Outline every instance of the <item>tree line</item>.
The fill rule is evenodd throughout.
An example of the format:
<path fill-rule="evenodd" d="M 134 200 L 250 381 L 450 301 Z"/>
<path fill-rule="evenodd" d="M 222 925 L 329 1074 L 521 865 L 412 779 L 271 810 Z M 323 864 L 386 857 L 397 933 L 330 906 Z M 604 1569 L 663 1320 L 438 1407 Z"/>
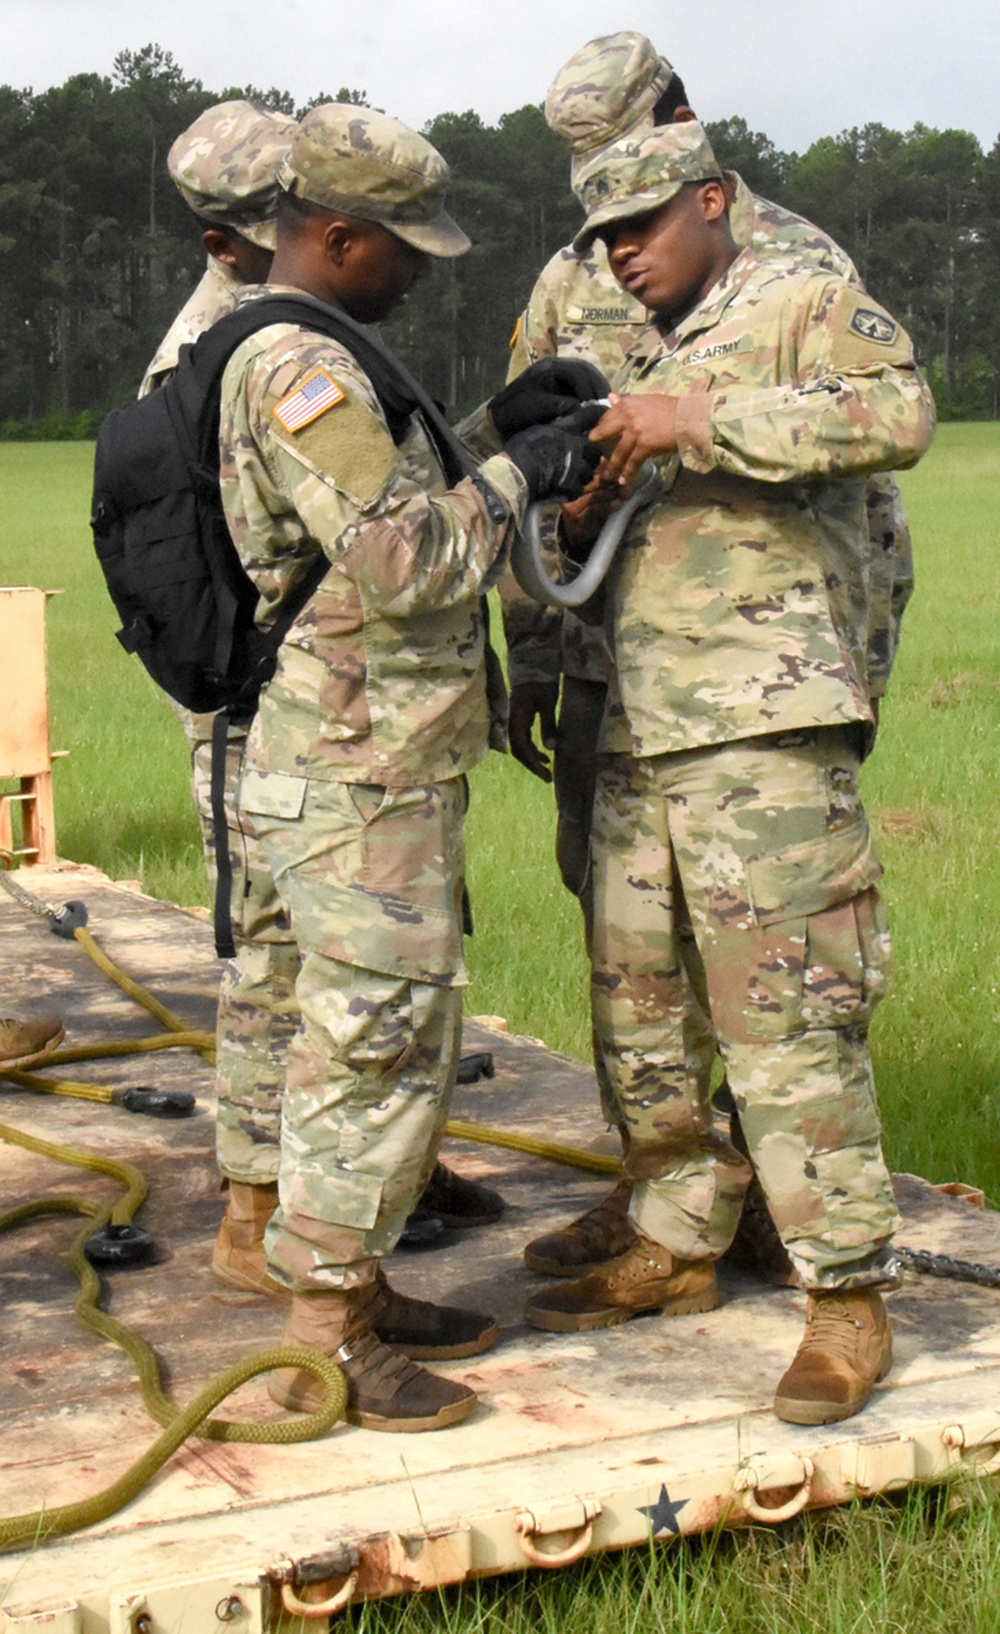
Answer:
<path fill-rule="evenodd" d="M 0 86 L 0 437 L 89 437 L 106 409 L 132 396 L 150 355 L 199 277 L 204 261 L 198 225 L 166 175 L 166 156 L 174 137 L 211 103 L 240 95 L 301 118 L 305 112 L 286 91 L 247 86 L 207 90 L 159 46 L 118 54 L 111 75 L 80 74 L 42 93 Z M 721 164 L 739 172 L 751 188 L 822 225 L 852 256 L 869 290 L 910 329 L 944 417 L 996 417 L 1000 414 L 1000 137 L 988 153 L 971 133 L 917 126 L 904 134 L 874 123 L 815 141 L 804 154 L 786 153 L 738 116 L 706 126 Z M 450 413 L 464 412 L 503 380 L 509 337 L 540 267 L 575 231 L 582 217 L 568 184 L 568 151 L 530 104 L 487 126 L 475 112 L 440 114 L 424 131 L 453 168 L 453 211 L 474 242 L 472 250 L 456 262 L 439 263 L 384 330 L 388 340 Z M 312 99 L 368 104 L 366 92 L 343 87 Z"/>

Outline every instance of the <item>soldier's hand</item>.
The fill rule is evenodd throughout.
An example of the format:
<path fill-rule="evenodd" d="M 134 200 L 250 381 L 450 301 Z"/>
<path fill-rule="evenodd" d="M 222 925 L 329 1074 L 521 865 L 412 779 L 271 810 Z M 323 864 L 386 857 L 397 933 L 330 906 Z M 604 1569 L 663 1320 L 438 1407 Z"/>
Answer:
<path fill-rule="evenodd" d="M 596 541 L 606 521 L 623 504 L 628 491 L 619 484 L 605 482 L 605 472 L 599 471 L 580 498 L 561 507 L 561 531 L 566 555 L 575 562 L 585 561 L 591 547 Z"/>
<path fill-rule="evenodd" d="M 579 403 L 608 396 L 607 380 L 594 365 L 579 359 L 546 358 L 532 364 L 525 372 L 495 395 L 488 405 L 488 411 L 498 432 L 504 441 L 529 426 L 551 422 L 575 409 Z"/>
<path fill-rule="evenodd" d="M 588 440 L 586 431 L 570 431 L 551 425 L 536 425 L 519 432 L 506 443 L 503 452 L 509 456 L 524 476 L 531 501 L 556 496 L 565 499 L 574 499 L 584 491 L 601 459 L 601 452 L 597 445 Z"/>
<path fill-rule="evenodd" d="M 559 682 L 547 683 L 528 683 L 514 686 L 510 693 L 508 730 L 510 749 L 515 758 L 535 776 L 546 782 L 553 781 L 548 757 L 544 755 L 534 741 L 533 728 L 537 718 L 541 742 L 545 749 L 553 751 L 556 740 L 556 714 L 559 692 Z"/>
<path fill-rule="evenodd" d="M 608 449 L 606 473 L 608 479 L 631 485 L 645 460 L 651 456 L 674 453 L 677 449 L 677 416 L 679 399 L 662 394 L 612 396 L 612 405 L 590 433 L 592 439 Z"/>

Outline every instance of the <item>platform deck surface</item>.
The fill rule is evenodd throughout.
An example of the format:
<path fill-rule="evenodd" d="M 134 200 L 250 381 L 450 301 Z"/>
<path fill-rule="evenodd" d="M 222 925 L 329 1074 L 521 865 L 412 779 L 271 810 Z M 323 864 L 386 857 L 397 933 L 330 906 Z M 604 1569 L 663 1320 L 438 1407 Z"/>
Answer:
<path fill-rule="evenodd" d="M 471 1571 L 507 1570 L 519 1563 L 484 1517 L 533 1512 L 558 1543 L 574 1536 L 578 1504 L 596 1495 L 595 1549 L 715 1524 L 740 1469 L 787 1496 L 815 1466 L 809 1503 L 835 1502 L 852 1493 L 822 1468 L 858 1469 L 852 1490 L 865 1491 L 937 1474 L 958 1456 L 941 1433 L 954 1424 L 987 1455 L 1000 1436 L 1000 1294 L 969 1284 L 910 1277 L 892 1301 L 897 1365 L 864 1414 L 846 1424 L 809 1431 L 777 1423 L 769 1409 L 774 1388 L 800 1337 L 804 1297 L 723 1268 L 725 1304 L 713 1313 L 666 1322 L 648 1318 L 596 1335 L 546 1336 L 523 1325 L 524 1296 L 538 1284 L 520 1260 L 524 1241 L 598 1200 L 608 1181 L 499 1148 L 447 1141 L 453 1167 L 500 1187 L 509 1207 L 498 1226 L 448 1235 L 446 1248 L 397 1255 L 391 1275 L 403 1291 L 492 1311 L 503 1324 L 503 1343 L 484 1357 L 439 1368 L 476 1386 L 482 1404 L 467 1424 L 433 1435 L 382 1435 L 342 1426 L 323 1441 L 288 1447 L 188 1443 L 140 1498 L 100 1527 L 0 1562 L 0 1603 L 25 1607 L 181 1576 L 219 1578 L 356 1547 L 362 1594 L 427 1586 L 424 1567 L 406 1578 L 403 1539 L 461 1535 Z M 141 1219 L 159 1245 L 155 1265 L 109 1276 L 105 1306 L 153 1343 L 177 1402 L 185 1403 L 226 1364 L 279 1340 L 282 1312 L 268 1301 L 214 1284 L 208 1259 L 222 1209 L 213 1157 L 212 1071 L 189 1050 L 70 1068 L 66 1074 L 112 1084 L 148 1083 L 194 1090 L 199 1111 L 186 1121 L 157 1122 L 105 1105 L 42 1097 L 3 1083 L 0 1119 L 39 1136 L 134 1161 L 151 1184 Z M 4 1322 L 0 1331 L 0 1515 L 74 1501 L 110 1484 L 158 1433 L 143 1406 L 127 1358 L 80 1327 L 73 1312 L 77 1284 L 63 1256 L 79 1222 L 67 1216 L 29 1224 L 0 1237 Z M 112 957 L 194 1026 L 211 1029 L 219 968 L 204 921 L 84 871 L 63 868 L 19 876 L 45 901 L 86 900 L 92 930 Z M 80 950 L 0 894 L 4 1013 L 62 1015 L 70 1043 L 146 1036 L 161 1029 L 102 976 Z M 592 1073 L 540 1044 L 468 1024 L 464 1049 L 491 1049 L 497 1077 L 458 1089 L 452 1114 L 611 1154 L 615 1147 L 599 1126 Z M 1000 1219 L 905 1175 L 897 1179 L 906 1244 L 1000 1264 Z M 0 1143 L 3 1208 L 43 1194 L 111 1195 L 111 1182 L 71 1173 L 14 1146 Z M 264 1386 L 255 1381 L 226 1410 L 226 1417 L 271 1415 Z M 465 1573 L 440 1561 L 428 1568 L 445 1580 Z"/>

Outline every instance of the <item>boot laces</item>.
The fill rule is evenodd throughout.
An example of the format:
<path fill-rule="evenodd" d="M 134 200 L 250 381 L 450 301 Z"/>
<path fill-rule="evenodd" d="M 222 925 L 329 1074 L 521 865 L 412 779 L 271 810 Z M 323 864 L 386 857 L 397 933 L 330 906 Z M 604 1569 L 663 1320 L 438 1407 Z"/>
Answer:
<path fill-rule="evenodd" d="M 855 1317 L 845 1301 L 828 1297 L 816 1303 L 810 1315 L 800 1351 L 816 1349 L 835 1355 L 852 1365 L 856 1359 L 859 1335 L 865 1324 Z"/>
<path fill-rule="evenodd" d="M 619 1184 L 597 1204 L 574 1222 L 575 1229 L 585 1234 L 593 1233 L 598 1239 L 603 1239 L 607 1233 L 626 1228 L 631 1191 Z"/>
<path fill-rule="evenodd" d="M 363 1374 L 366 1385 L 385 1386 L 388 1394 L 393 1394 L 423 1374 L 423 1370 L 406 1356 L 381 1342 L 375 1333 L 370 1331 L 353 1339 L 349 1338 L 337 1351 L 337 1357 L 349 1370 L 352 1364 Z"/>

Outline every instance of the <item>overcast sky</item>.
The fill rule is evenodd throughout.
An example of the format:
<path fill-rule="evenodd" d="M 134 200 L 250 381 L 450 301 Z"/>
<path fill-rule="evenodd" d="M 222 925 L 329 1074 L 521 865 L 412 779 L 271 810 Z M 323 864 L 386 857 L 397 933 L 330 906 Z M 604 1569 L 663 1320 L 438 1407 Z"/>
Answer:
<path fill-rule="evenodd" d="M 215 90 L 231 84 L 285 87 L 301 100 L 346 86 L 366 91 L 371 102 L 418 128 L 439 112 L 475 109 L 488 122 L 526 103 L 541 101 L 553 73 L 586 39 L 625 27 L 645 31 L 681 73 L 698 113 L 707 120 L 739 113 L 783 148 L 803 151 L 815 138 L 874 120 L 904 131 L 919 120 L 934 127 L 971 129 L 989 149 L 1000 131 L 1000 0 L 673 0 L 375 0 L 159 0 L 0 0 L 3 46 L 0 75 L 9 84 L 41 90 L 79 72 L 109 73 L 116 52 L 155 41 L 172 52 L 185 72 Z"/>

